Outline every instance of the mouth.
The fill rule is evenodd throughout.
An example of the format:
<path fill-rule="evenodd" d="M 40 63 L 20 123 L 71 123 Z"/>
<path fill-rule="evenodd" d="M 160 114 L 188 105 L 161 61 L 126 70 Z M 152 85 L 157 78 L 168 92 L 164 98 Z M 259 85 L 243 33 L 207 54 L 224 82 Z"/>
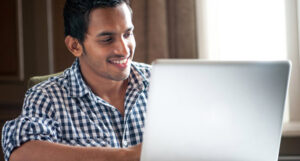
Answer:
<path fill-rule="evenodd" d="M 128 63 L 129 57 L 122 59 L 116 59 L 108 60 L 109 63 L 116 66 L 117 67 L 123 69 L 127 67 Z"/>

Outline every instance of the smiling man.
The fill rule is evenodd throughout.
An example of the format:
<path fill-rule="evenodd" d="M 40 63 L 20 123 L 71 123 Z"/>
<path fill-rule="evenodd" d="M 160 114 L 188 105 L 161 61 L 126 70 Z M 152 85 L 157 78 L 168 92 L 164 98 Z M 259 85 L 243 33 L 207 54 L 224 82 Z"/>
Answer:
<path fill-rule="evenodd" d="M 2 144 L 6 161 L 72 161 L 76 161 L 126 160 L 130 161 L 139 160 L 145 116 L 150 73 L 150 66 L 132 61 L 136 45 L 133 33 L 132 14 L 128 1 L 124 0 L 67 0 L 64 9 L 65 33 L 65 43 L 70 52 L 77 58 L 71 67 L 65 70 L 63 74 L 52 78 L 33 87 L 27 91 L 23 106 L 22 114 L 14 120 L 8 121 L 3 128 Z"/>

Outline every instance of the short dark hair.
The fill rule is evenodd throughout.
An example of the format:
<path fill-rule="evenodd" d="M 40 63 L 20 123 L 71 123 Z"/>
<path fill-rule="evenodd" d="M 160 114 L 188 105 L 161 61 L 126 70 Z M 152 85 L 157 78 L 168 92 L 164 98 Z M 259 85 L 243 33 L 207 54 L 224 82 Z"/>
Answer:
<path fill-rule="evenodd" d="M 89 22 L 89 16 L 91 11 L 96 8 L 104 8 L 115 7 L 121 4 L 126 3 L 130 10 L 131 10 L 129 0 L 66 0 L 63 12 L 64 22 L 64 32 L 65 36 L 69 35 L 79 40 L 80 43 L 84 43 L 85 35 L 87 31 Z"/>

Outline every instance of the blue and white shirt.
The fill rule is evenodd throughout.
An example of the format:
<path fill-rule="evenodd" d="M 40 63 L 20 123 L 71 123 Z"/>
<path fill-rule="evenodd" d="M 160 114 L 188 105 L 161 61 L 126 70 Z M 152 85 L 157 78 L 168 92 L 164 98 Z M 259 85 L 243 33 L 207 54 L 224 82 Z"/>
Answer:
<path fill-rule="evenodd" d="M 77 146 L 119 147 L 118 148 L 131 146 L 142 142 L 142 138 L 146 111 L 147 97 L 150 73 L 150 66 L 145 64 L 133 62 L 131 66 L 131 71 L 128 80 L 128 86 L 125 98 L 125 113 L 123 117 L 117 109 L 101 98 L 94 94 L 84 81 L 81 74 L 79 62 L 77 58 L 70 69 L 65 70 L 63 74 L 52 78 L 33 87 L 27 91 L 25 98 L 21 115 L 14 120 L 7 121 L 2 130 L 2 145 L 6 161 L 8 160 L 13 150 L 26 142 L 32 140 L 40 140 Z"/>

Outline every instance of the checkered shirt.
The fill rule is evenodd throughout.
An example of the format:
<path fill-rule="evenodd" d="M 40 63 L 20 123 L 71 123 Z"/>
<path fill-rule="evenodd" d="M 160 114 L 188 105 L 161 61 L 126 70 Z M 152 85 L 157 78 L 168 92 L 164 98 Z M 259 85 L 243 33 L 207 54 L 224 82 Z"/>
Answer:
<path fill-rule="evenodd" d="M 101 98 L 95 95 L 83 80 L 81 73 L 78 58 L 72 66 L 64 71 L 64 73 L 60 75 L 38 84 L 27 91 L 26 93 L 22 112 L 20 116 L 14 120 L 7 121 L 2 130 L 2 146 L 6 161 L 8 161 L 10 155 L 13 150 L 29 140 L 40 140 L 76 146 L 114 147 L 119 148 L 135 145 L 142 142 L 142 137 L 144 126 L 150 73 L 151 67 L 145 64 L 133 62 L 131 66 L 131 71 L 128 79 L 129 81 L 125 99 L 125 113 L 123 117 L 117 109 Z"/>

